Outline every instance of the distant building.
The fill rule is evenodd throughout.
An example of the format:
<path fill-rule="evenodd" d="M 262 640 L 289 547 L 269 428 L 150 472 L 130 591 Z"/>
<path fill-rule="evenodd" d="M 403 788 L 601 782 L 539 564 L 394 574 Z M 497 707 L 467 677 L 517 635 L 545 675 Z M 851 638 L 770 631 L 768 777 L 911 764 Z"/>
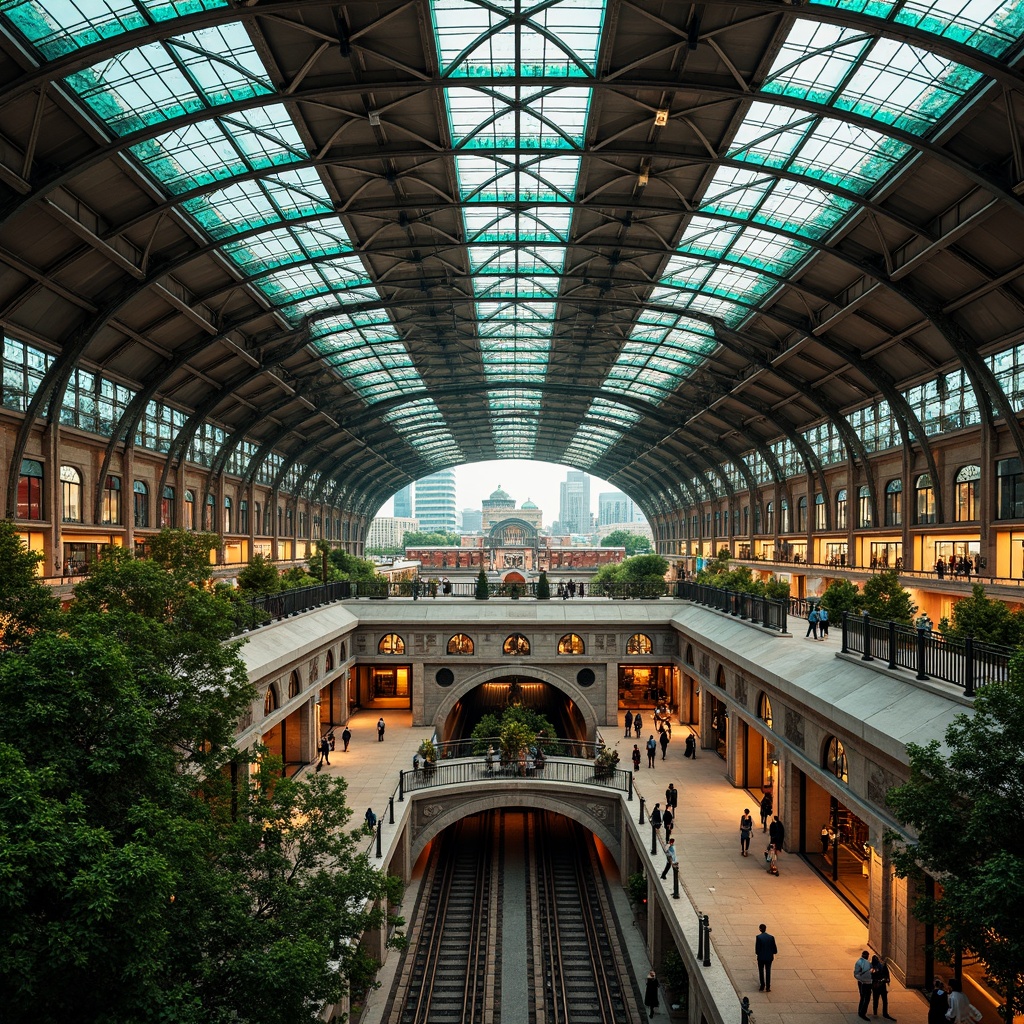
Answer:
<path fill-rule="evenodd" d="M 413 516 L 413 485 L 410 484 L 395 494 L 393 501 L 394 506 L 393 513 L 395 517 L 402 518 L 402 517 L 409 518 Z"/>
<path fill-rule="evenodd" d="M 632 535 L 645 536 L 652 542 L 653 549 L 653 532 L 648 522 L 644 520 L 639 522 L 625 522 L 611 523 L 599 527 L 598 532 L 599 539 L 602 539 L 617 531 L 623 531 Z"/>
<path fill-rule="evenodd" d="M 462 512 L 462 532 L 466 534 L 479 534 L 482 530 L 482 512 L 478 509 L 464 509 Z"/>
<path fill-rule="evenodd" d="M 421 530 L 428 532 L 435 531 L 454 532 L 456 528 L 455 473 L 451 468 L 431 475 L 416 482 L 415 495 L 416 517 L 419 521 Z"/>
<path fill-rule="evenodd" d="M 572 534 L 590 535 L 592 520 L 590 509 L 590 476 L 579 470 L 569 470 L 565 481 L 560 484 L 560 498 L 559 523 L 562 531 Z"/>
<path fill-rule="evenodd" d="M 632 499 L 622 492 L 615 491 L 598 493 L 598 528 L 613 524 L 624 524 L 646 521 Z"/>
<path fill-rule="evenodd" d="M 420 528 L 419 522 L 416 518 L 391 516 L 393 517 L 377 517 L 370 524 L 367 535 L 365 545 L 367 549 L 401 549 L 403 545 L 403 539 L 406 532 L 417 532 Z"/>

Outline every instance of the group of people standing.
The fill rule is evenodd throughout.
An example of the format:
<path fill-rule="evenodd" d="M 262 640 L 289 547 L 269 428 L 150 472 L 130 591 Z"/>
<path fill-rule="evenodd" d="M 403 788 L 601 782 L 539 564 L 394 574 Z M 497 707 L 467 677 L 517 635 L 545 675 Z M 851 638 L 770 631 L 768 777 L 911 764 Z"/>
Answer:
<path fill-rule="evenodd" d="M 559 581 L 557 588 L 557 595 L 564 600 L 576 597 L 577 593 L 581 597 L 585 596 L 585 585 L 581 581 L 578 585 L 573 579 L 566 581 Z"/>
<path fill-rule="evenodd" d="M 828 638 L 829 616 L 828 609 L 821 605 L 813 605 L 808 614 L 808 626 L 805 637 L 812 637 L 816 640 L 824 640 Z"/>
<path fill-rule="evenodd" d="M 943 579 L 947 575 L 951 577 L 962 576 L 969 580 L 973 572 L 977 576 L 985 566 L 984 561 L 978 553 L 972 558 L 964 555 L 960 556 L 951 555 L 944 561 L 940 556 L 935 563 L 935 570 L 939 579 Z"/>

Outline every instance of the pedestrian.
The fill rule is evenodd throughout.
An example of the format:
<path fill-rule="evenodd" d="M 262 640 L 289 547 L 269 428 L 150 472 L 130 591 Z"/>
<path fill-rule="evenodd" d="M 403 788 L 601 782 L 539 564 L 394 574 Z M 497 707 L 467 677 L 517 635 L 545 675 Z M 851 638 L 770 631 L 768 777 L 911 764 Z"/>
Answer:
<path fill-rule="evenodd" d="M 365 813 L 364 818 L 365 824 L 368 829 L 372 831 L 377 826 L 377 817 L 370 807 L 368 807 Z"/>
<path fill-rule="evenodd" d="M 771 842 L 776 848 L 780 852 L 784 851 L 785 829 L 777 814 L 775 815 L 772 822 L 769 827 L 769 837 Z"/>
<path fill-rule="evenodd" d="M 929 1006 L 927 1024 L 946 1024 L 946 1014 L 949 1008 L 949 1002 L 945 986 L 937 976 L 933 981 L 933 987 L 929 997 Z"/>
<path fill-rule="evenodd" d="M 657 743 L 652 733 L 647 741 L 646 748 L 649 768 L 654 768 L 655 764 L 655 758 L 657 750 Z"/>
<path fill-rule="evenodd" d="M 828 638 L 828 633 L 829 617 L 827 608 L 821 606 L 818 611 L 819 619 L 818 617 L 819 639 L 824 640 Z"/>
<path fill-rule="evenodd" d="M 632 760 L 635 772 L 639 770 L 641 762 L 641 754 L 638 745 L 634 744 L 632 755 Z"/>
<path fill-rule="evenodd" d="M 334 752 L 336 743 L 334 730 L 333 730 L 328 733 L 327 739 L 329 743 L 330 751 Z"/>
<path fill-rule="evenodd" d="M 412 763 L 414 772 L 418 772 L 420 768 L 420 755 L 418 752 L 414 752 Z"/>
<path fill-rule="evenodd" d="M 382 743 L 384 739 L 385 727 L 385 722 L 383 718 L 384 717 L 380 717 L 377 724 L 378 741 Z"/>
<path fill-rule="evenodd" d="M 629 737 L 631 733 L 633 718 L 632 710 L 627 710 L 625 718 L 625 731 L 624 736 Z"/>
<path fill-rule="evenodd" d="M 669 871 L 675 869 L 678 864 L 678 856 L 675 845 L 674 839 L 671 839 L 665 848 L 666 864 L 664 869 L 660 876 L 662 880 L 665 880 Z"/>
<path fill-rule="evenodd" d="M 651 825 L 656 834 L 659 834 L 663 824 L 663 818 L 659 803 L 655 803 L 653 810 L 650 813 L 649 817 Z"/>
<path fill-rule="evenodd" d="M 872 957 L 871 963 L 872 981 L 872 1015 L 877 1017 L 879 1000 L 881 1000 L 884 1019 L 896 1020 L 888 1014 L 888 986 L 892 980 L 886 963 L 877 954 Z"/>
<path fill-rule="evenodd" d="M 770 791 L 766 791 L 763 796 L 759 806 L 761 824 L 763 832 L 767 830 L 767 822 L 772 813 L 773 805 L 773 799 Z"/>
<path fill-rule="evenodd" d="M 744 858 L 748 856 L 750 840 L 751 840 L 753 825 L 753 819 L 750 813 L 749 808 L 745 808 L 739 823 L 740 834 L 741 854 Z"/>
<path fill-rule="evenodd" d="M 352 735 L 351 731 L 347 725 L 342 732 L 343 752 L 347 752 L 349 749 L 349 745 Z"/>
<path fill-rule="evenodd" d="M 755 938 L 755 953 L 757 961 L 759 982 L 759 991 L 771 992 L 771 972 L 774 956 L 779 954 L 774 936 L 767 932 L 766 925 L 762 922 L 759 926 L 759 933 Z"/>
<path fill-rule="evenodd" d="M 639 711 L 634 716 L 633 724 L 635 735 L 638 739 L 640 737 L 642 728 L 642 717 Z"/>
<path fill-rule="evenodd" d="M 818 628 L 819 614 L 816 606 L 812 606 L 807 618 L 808 627 L 804 637 L 813 637 L 814 640 L 818 639 Z"/>
<path fill-rule="evenodd" d="M 822 825 L 820 834 L 821 852 L 823 857 L 827 855 L 832 842 L 832 832 L 828 822 Z"/>
<path fill-rule="evenodd" d="M 658 982 L 656 973 L 652 968 L 647 977 L 644 1001 L 649 1010 L 649 1016 L 653 1017 L 659 1004 L 658 993 Z"/>
<path fill-rule="evenodd" d="M 855 963 L 853 972 L 854 978 L 859 988 L 858 1018 L 865 1020 L 869 1019 L 866 1012 L 872 995 L 871 972 L 871 964 L 868 950 L 863 950 L 861 956 Z"/>
<path fill-rule="evenodd" d="M 671 782 L 665 792 L 666 806 L 672 808 L 673 812 L 675 812 L 678 805 L 678 791 L 674 785 L 675 784 Z"/>
<path fill-rule="evenodd" d="M 662 815 L 662 821 L 665 832 L 665 837 L 666 841 L 671 840 L 671 835 L 674 825 L 674 814 L 671 807 L 667 806 Z"/>
<path fill-rule="evenodd" d="M 684 755 L 687 758 L 696 759 L 696 741 L 692 732 L 686 736 Z"/>
<path fill-rule="evenodd" d="M 329 764 L 330 743 L 326 736 L 324 736 L 319 743 L 320 763 L 325 763 Z"/>
<path fill-rule="evenodd" d="M 945 1019 L 953 1024 L 971 1024 L 981 1020 L 982 1015 L 970 1002 L 968 998 L 962 991 L 962 984 L 959 980 L 951 979 L 948 985 L 949 990 L 948 1001 L 949 1007 Z"/>
<path fill-rule="evenodd" d="M 765 853 L 766 867 L 767 872 L 778 877 L 779 874 L 777 858 L 778 854 L 778 848 L 770 842 Z"/>
<path fill-rule="evenodd" d="M 666 759 L 667 749 L 670 741 L 667 731 L 663 729 L 660 736 L 660 740 L 659 740 L 662 753 L 662 760 Z"/>

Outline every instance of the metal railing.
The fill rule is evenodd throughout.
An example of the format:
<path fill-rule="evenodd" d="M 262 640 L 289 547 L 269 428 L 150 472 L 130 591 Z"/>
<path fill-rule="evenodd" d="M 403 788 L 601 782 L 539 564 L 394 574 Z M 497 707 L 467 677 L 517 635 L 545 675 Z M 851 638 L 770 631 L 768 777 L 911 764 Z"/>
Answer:
<path fill-rule="evenodd" d="M 534 745 L 543 751 L 546 757 L 559 757 L 581 759 L 593 759 L 601 750 L 605 749 L 606 744 L 572 740 L 556 737 L 538 736 Z M 438 759 L 451 759 L 483 756 L 490 747 L 497 751 L 501 749 L 501 739 L 496 736 L 478 738 L 469 738 L 434 743 Z"/>
<path fill-rule="evenodd" d="M 240 606 L 251 613 L 251 622 L 241 625 L 242 629 L 252 629 L 271 621 L 280 620 L 289 616 L 353 597 L 353 584 L 348 581 L 340 581 L 320 585 L 281 591 L 277 593 L 249 598 L 239 602 Z"/>
<path fill-rule="evenodd" d="M 406 580 L 386 583 L 358 583 L 356 596 L 377 598 L 398 597 L 429 600 L 454 598 L 463 599 L 475 599 L 477 594 L 477 581 L 450 581 L 446 584 L 439 581 L 421 579 L 417 581 Z M 558 593 L 558 580 L 549 582 L 550 601 L 583 598 L 606 598 L 616 600 L 642 599 L 655 600 L 670 595 L 673 587 L 661 580 L 648 582 L 613 584 L 576 580 L 573 592 Z M 510 583 L 488 582 L 488 598 L 537 599 L 537 585 L 536 581 L 527 583 Z"/>
<path fill-rule="evenodd" d="M 767 598 L 747 593 L 721 589 L 688 581 L 679 581 L 674 584 L 676 597 L 709 607 L 779 632 L 787 632 L 788 599 Z"/>
<path fill-rule="evenodd" d="M 510 764 L 488 764 L 485 758 L 469 758 L 457 760 L 446 760 L 417 769 L 400 771 L 398 799 L 404 801 L 405 794 L 425 789 L 446 787 L 463 783 L 480 783 L 515 780 L 581 784 L 624 792 L 632 799 L 633 772 L 616 769 L 597 770 L 591 760 L 545 758 L 542 766 L 538 767 L 529 759 L 519 760 Z"/>
<path fill-rule="evenodd" d="M 842 619 L 842 653 L 860 653 L 863 661 L 884 661 L 888 669 L 902 669 L 914 672 L 917 680 L 937 679 L 962 687 L 968 697 L 974 696 L 978 688 L 992 682 L 1006 680 L 1009 674 L 1009 661 L 1015 651 L 1010 648 L 984 643 L 971 638 L 961 639 L 948 638 L 929 629 L 912 627 L 890 621 L 874 619 L 867 614 L 855 615 L 844 613 Z"/>

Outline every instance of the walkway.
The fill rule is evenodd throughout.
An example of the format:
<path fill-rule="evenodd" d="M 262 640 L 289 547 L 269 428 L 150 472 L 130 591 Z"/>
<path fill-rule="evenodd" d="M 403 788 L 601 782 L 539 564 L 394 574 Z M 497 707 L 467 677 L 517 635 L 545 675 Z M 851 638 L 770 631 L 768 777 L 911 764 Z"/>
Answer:
<path fill-rule="evenodd" d="M 664 789 L 673 781 L 680 792 L 678 821 L 674 835 L 680 848 L 681 886 L 691 899 L 667 902 L 691 933 L 695 905 L 710 916 L 714 957 L 722 963 L 739 996 L 748 995 L 758 1024 L 852 1024 L 856 1022 L 857 990 L 852 975 L 853 964 L 866 944 L 867 927 L 800 857 L 786 853 L 780 859 L 780 877 L 767 875 L 762 854 L 766 839 L 756 828 L 749 858 L 740 857 L 738 822 L 744 807 L 750 807 L 757 824 L 757 809 L 752 796 L 726 782 L 723 761 L 711 751 L 699 750 L 696 761 L 682 758 L 686 727 L 677 725 L 664 762 L 659 751 L 654 770 L 643 767 L 635 775 L 636 791 L 652 802 L 664 802 Z M 350 752 L 342 754 L 340 741 L 327 771 L 346 777 L 354 827 L 370 805 L 385 824 L 382 838 L 387 846 L 397 826 L 387 826 L 387 801 L 396 788 L 399 769 L 411 768 L 413 752 L 431 731 L 428 726 L 412 727 L 409 712 L 386 711 L 387 728 L 383 744 L 376 741 L 377 711 L 361 711 L 352 716 Z M 754 938 L 762 921 L 775 936 L 780 952 L 773 966 L 772 993 L 758 993 Z M 927 1008 L 920 993 L 905 990 L 894 981 L 890 990 L 890 1014 L 907 1022 L 922 1020 Z M 619 725 L 617 745 L 623 767 L 627 765 L 634 740 L 621 737 L 625 726 Z M 387 991 L 370 994 L 368 1009 L 380 1013 Z M 390 977 L 398 956 L 393 956 L 381 978 Z M 635 821 L 640 809 L 636 798 L 631 805 Z M 659 854 L 654 863 L 659 872 L 665 859 Z M 671 875 L 665 885 L 671 891 Z"/>

